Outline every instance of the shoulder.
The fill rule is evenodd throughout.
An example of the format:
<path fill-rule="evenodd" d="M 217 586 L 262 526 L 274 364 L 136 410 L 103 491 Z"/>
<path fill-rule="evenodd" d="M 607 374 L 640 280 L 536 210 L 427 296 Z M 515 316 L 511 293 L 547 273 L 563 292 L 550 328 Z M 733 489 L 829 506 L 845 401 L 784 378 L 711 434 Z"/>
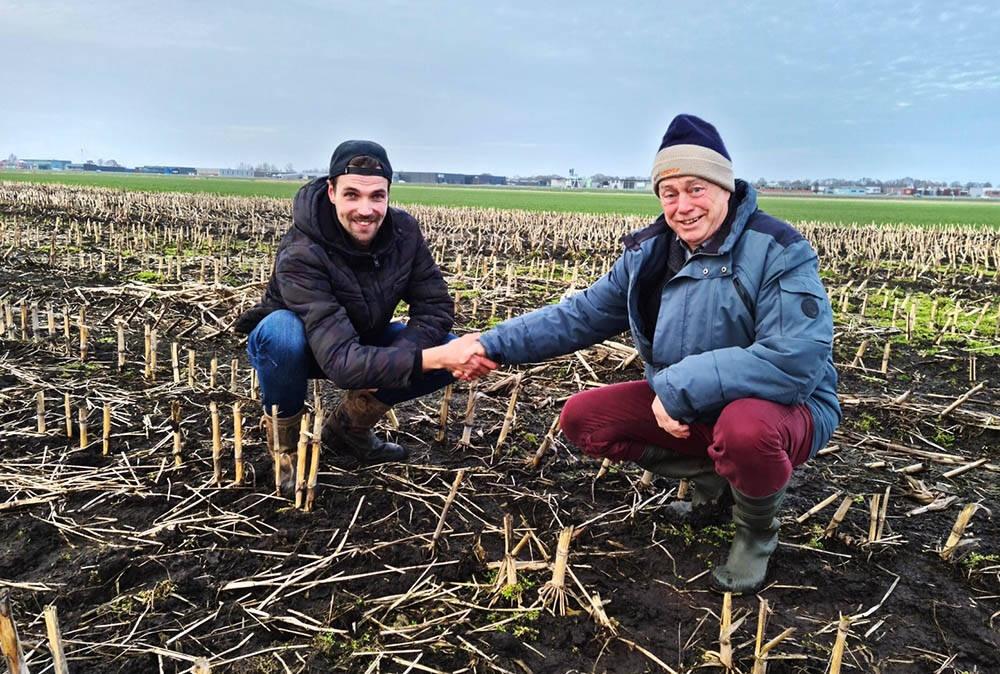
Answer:
<path fill-rule="evenodd" d="M 817 266 L 817 254 L 802 234 L 789 223 L 758 210 L 749 219 L 738 244 L 734 251 L 736 258 L 734 262 L 744 268 L 760 268 L 766 278 L 772 279 L 804 265 Z"/>
<path fill-rule="evenodd" d="M 804 241 L 804 237 L 789 223 L 774 217 L 761 210 L 757 210 L 748 219 L 745 229 L 745 233 L 751 233 L 755 236 L 765 237 L 782 248 L 786 248 L 800 242 Z"/>
<path fill-rule="evenodd" d="M 409 213 L 402 209 L 390 206 L 388 209 L 388 214 L 397 232 L 404 232 L 411 233 L 420 231 L 419 221 Z"/>
<path fill-rule="evenodd" d="M 627 251 L 636 251 L 640 250 L 644 243 L 653 239 L 667 232 L 668 228 L 664 216 L 661 215 L 652 223 L 641 229 L 622 236 L 621 241 Z"/>
<path fill-rule="evenodd" d="M 296 261 L 314 263 L 327 255 L 322 246 L 296 227 L 292 227 L 281 239 L 276 256 L 276 263 L 279 268 L 284 268 L 290 263 L 294 264 Z"/>

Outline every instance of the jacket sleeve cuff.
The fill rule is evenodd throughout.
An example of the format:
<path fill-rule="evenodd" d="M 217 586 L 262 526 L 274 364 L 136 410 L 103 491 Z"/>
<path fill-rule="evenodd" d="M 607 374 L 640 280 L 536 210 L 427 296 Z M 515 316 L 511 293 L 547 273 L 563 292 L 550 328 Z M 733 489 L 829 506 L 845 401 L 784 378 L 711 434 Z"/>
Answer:
<path fill-rule="evenodd" d="M 493 329 L 481 334 L 479 340 L 481 344 L 486 352 L 486 356 L 499 364 L 503 364 L 504 360 L 500 348 L 500 340 L 495 329 Z"/>
<path fill-rule="evenodd" d="M 423 369 L 422 350 L 419 348 L 414 348 L 414 358 L 412 371 L 410 379 L 410 386 L 415 386 L 423 379 Z"/>
<path fill-rule="evenodd" d="M 653 379 L 653 389 L 667 413 L 676 420 L 683 423 L 690 423 L 696 415 L 694 410 L 681 393 L 668 381 L 666 367 L 657 373 Z"/>

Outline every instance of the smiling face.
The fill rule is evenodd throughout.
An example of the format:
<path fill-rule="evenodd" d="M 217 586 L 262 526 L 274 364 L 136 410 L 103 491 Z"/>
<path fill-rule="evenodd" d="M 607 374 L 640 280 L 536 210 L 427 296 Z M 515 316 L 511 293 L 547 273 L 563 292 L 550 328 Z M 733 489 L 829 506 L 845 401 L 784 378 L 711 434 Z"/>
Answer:
<path fill-rule="evenodd" d="M 667 224 L 686 245 L 692 250 L 712 237 L 720 227 L 727 216 L 730 192 L 715 184 L 702 178 L 693 176 L 680 176 L 662 180 L 658 185 L 657 191 Z"/>
<path fill-rule="evenodd" d="M 341 225 L 354 242 L 361 248 L 369 248 L 384 220 L 388 206 L 389 183 L 385 177 L 354 174 L 346 174 L 339 176 L 328 184 L 328 195 Z"/>

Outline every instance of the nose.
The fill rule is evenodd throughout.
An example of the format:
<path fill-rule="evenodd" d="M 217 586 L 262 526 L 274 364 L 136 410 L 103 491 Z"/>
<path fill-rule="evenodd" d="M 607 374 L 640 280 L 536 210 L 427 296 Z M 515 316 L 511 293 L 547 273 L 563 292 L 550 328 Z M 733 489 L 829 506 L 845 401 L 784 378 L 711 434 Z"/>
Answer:
<path fill-rule="evenodd" d="M 358 209 L 359 215 L 367 216 L 373 214 L 374 210 L 370 201 L 366 199 L 363 199 L 360 204 Z"/>
<path fill-rule="evenodd" d="M 680 212 L 687 212 L 692 207 L 692 203 L 686 192 L 680 191 L 677 197 L 677 210 Z"/>

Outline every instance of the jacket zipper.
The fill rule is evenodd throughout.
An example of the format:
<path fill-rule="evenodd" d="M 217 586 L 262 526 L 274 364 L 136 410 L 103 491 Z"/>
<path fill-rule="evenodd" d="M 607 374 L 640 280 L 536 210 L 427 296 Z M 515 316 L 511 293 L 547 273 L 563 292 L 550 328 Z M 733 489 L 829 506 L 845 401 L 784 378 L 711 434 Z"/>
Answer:
<path fill-rule="evenodd" d="M 379 275 L 379 271 L 381 267 L 377 254 L 371 254 L 371 257 L 373 265 L 373 270 L 372 274 L 378 298 L 384 298 L 385 296 L 383 292 Z M 377 317 L 376 314 L 369 309 L 369 314 L 373 329 L 374 327 L 374 321 Z"/>
<path fill-rule="evenodd" d="M 734 273 L 732 277 L 734 286 L 737 293 L 750 314 L 753 319 L 754 317 L 754 308 L 749 295 L 738 278 Z"/>

